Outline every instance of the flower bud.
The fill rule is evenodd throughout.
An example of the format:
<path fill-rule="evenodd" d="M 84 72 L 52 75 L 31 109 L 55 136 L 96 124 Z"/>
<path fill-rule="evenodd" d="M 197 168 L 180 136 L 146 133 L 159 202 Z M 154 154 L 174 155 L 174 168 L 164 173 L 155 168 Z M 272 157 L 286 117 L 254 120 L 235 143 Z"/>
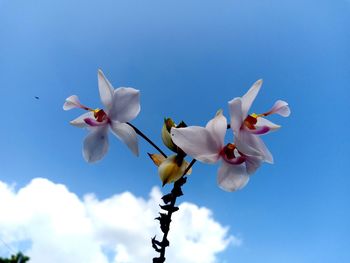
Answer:
<path fill-rule="evenodd" d="M 169 157 L 159 165 L 158 171 L 161 181 L 162 179 L 163 186 L 168 183 L 174 182 L 181 178 L 184 174 L 185 171 L 189 164 L 182 158 L 177 155 L 173 155 Z M 191 168 L 187 173 L 188 174 L 192 173 L 191 172 Z"/>
<path fill-rule="evenodd" d="M 163 155 L 159 154 L 152 154 L 148 153 L 149 156 L 157 167 L 159 167 L 161 163 L 165 161 L 166 159 Z"/>
<path fill-rule="evenodd" d="M 173 155 L 167 158 L 160 154 L 150 154 L 151 153 L 148 154 L 156 166 L 159 166 L 158 171 L 161 181 L 162 179 L 163 186 L 168 183 L 174 182 L 181 178 L 181 177 L 188 166 L 188 162 L 184 160 L 184 158 L 178 155 Z M 187 174 L 191 174 L 192 168 L 188 170 Z"/>
<path fill-rule="evenodd" d="M 171 118 L 165 118 L 164 120 L 164 124 L 162 128 L 161 134 L 162 140 L 165 146 L 169 148 L 171 150 L 176 153 L 177 152 L 177 148 L 173 141 L 172 141 L 170 132 L 171 128 L 176 126 L 174 122 Z"/>

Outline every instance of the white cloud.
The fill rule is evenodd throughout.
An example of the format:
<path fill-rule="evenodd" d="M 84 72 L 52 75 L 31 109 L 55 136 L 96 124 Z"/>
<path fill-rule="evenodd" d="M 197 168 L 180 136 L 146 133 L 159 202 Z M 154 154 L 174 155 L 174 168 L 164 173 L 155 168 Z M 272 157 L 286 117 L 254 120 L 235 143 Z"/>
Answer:
<path fill-rule="evenodd" d="M 156 234 L 161 237 L 158 223 L 153 219 L 158 215 L 161 195 L 160 189 L 156 187 L 152 189 L 148 200 L 137 197 L 128 191 L 100 201 L 92 194 L 87 195 L 81 200 L 63 185 L 54 183 L 46 179 L 38 178 L 16 192 L 12 186 L 0 182 L 0 238 L 15 248 L 25 242 L 27 249 L 25 253 L 29 255 L 32 263 L 81 263 L 129 263 L 150 262 L 157 254 L 151 247 L 151 238 Z M 228 228 L 224 227 L 214 220 L 210 210 L 190 203 L 181 203 L 179 212 L 174 213 L 169 238 L 171 245 L 166 254 L 168 263 L 180 262 L 185 263 L 211 263 L 216 262 L 216 254 L 223 251 L 231 244 L 240 246 L 240 239 L 228 235 Z M 0 245 L 0 252 L 3 256 L 6 251 L 5 247 Z"/>

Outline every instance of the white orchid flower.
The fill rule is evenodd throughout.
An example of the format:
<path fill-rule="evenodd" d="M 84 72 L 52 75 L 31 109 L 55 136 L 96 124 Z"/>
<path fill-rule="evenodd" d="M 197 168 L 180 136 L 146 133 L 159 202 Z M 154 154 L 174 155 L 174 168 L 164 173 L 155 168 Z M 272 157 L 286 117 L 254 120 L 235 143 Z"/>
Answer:
<path fill-rule="evenodd" d="M 257 80 L 243 97 L 234 98 L 233 100 L 229 101 L 229 107 L 231 119 L 230 125 L 232 129 L 236 139 L 249 146 L 248 151 L 244 154 L 252 154 L 252 151 L 259 151 L 263 157 L 263 160 L 269 163 L 273 163 L 273 156 L 259 136 L 276 130 L 281 127 L 262 117 L 277 113 L 284 117 L 288 117 L 290 114 L 290 109 L 287 102 L 280 100 L 276 101 L 273 107 L 268 112 L 260 114 L 248 114 L 252 104 L 256 97 L 262 85 L 262 80 Z"/>
<path fill-rule="evenodd" d="M 247 151 L 247 147 L 239 141 L 235 144 L 230 144 L 224 145 L 224 140 L 227 129 L 227 121 L 220 110 L 215 117 L 207 123 L 206 127 L 192 126 L 184 128 L 172 128 L 171 131 L 172 138 L 175 144 L 182 149 L 185 153 L 202 162 L 207 163 L 215 163 L 222 159 L 222 162 L 218 172 L 217 180 L 219 187 L 227 191 L 234 191 L 242 188 L 247 184 L 249 177 L 261 164 L 261 157 L 258 152 L 251 149 L 248 150 L 254 154 L 244 154 L 243 152 Z"/>
<path fill-rule="evenodd" d="M 138 144 L 137 135 L 133 128 L 126 123 L 134 119 L 140 111 L 139 90 L 132 88 L 122 88 L 114 89 L 101 70 L 98 70 L 98 85 L 101 101 L 105 108 L 106 109 L 92 109 L 81 104 L 77 96 L 73 95 L 67 98 L 63 106 L 63 110 L 69 110 L 75 108 L 85 109 L 88 112 L 69 122 L 74 126 L 82 128 L 88 128 L 90 131 L 83 144 L 83 156 L 87 162 L 95 162 L 103 158 L 107 152 L 109 147 L 108 136 L 109 127 L 116 137 L 126 144 L 133 153 L 138 157 Z"/>

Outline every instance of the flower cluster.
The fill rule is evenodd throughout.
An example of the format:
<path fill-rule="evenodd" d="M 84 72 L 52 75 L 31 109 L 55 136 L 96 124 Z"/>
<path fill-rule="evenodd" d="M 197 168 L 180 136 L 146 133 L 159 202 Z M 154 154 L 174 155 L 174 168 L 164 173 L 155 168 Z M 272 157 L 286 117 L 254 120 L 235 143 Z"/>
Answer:
<path fill-rule="evenodd" d="M 230 123 L 229 127 L 232 129 L 234 136 L 234 142 L 225 145 L 224 140 L 228 127 L 227 120 L 224 116 L 222 111 L 220 110 L 213 119 L 209 121 L 205 127 L 194 126 L 183 128 L 171 128 L 172 141 L 186 153 L 196 159 L 202 162 L 211 164 L 221 160 L 221 165 L 218 171 L 217 181 L 219 186 L 226 191 L 234 191 L 240 189 L 246 185 L 249 179 L 249 176 L 257 170 L 263 162 L 273 163 L 273 159 L 272 155 L 259 136 L 277 130 L 279 126 L 262 117 L 276 113 L 285 117 L 289 116 L 290 110 L 286 102 L 278 100 L 268 112 L 260 114 L 248 114 L 252 104 L 256 97 L 262 85 L 262 80 L 257 80 L 243 97 L 239 97 L 229 101 Z"/>
<path fill-rule="evenodd" d="M 247 184 L 250 176 L 260 167 L 263 162 L 273 163 L 272 155 L 260 137 L 262 135 L 276 130 L 281 127 L 264 118 L 274 113 L 286 117 L 291 113 L 286 101 L 278 100 L 269 111 L 261 114 L 249 113 L 251 107 L 262 85 L 262 80 L 257 80 L 244 96 L 235 98 L 228 102 L 230 117 L 230 124 L 228 124 L 222 110 L 218 111 L 215 117 L 207 123 L 206 127 L 192 126 L 188 127 L 183 121 L 177 126 L 172 119 L 166 117 L 162 130 L 162 138 L 164 145 L 175 154 L 168 157 L 160 150 L 160 154 L 148 154 L 158 167 L 158 171 L 163 184 L 174 182 L 183 176 L 186 170 L 190 174 L 189 164 L 184 158 L 188 155 L 199 161 L 210 164 L 221 162 L 217 177 L 218 185 L 226 191 L 234 191 L 243 187 Z M 88 128 L 90 132 L 83 142 L 83 155 L 86 161 L 95 162 L 103 158 L 108 149 L 108 133 L 109 127 L 113 134 L 128 146 L 134 154 L 138 156 L 137 134 L 141 135 L 159 150 L 154 144 L 129 122 L 135 118 L 140 111 L 139 91 L 132 88 L 122 88 L 114 89 L 99 69 L 98 74 L 98 84 L 101 100 L 106 109 L 93 109 L 82 105 L 76 95 L 68 97 L 63 107 L 66 111 L 74 108 L 78 108 L 88 111 L 71 122 L 73 126 Z M 228 128 L 232 130 L 234 137 L 234 142 L 225 144 L 225 138 Z"/>
<path fill-rule="evenodd" d="M 290 110 L 286 101 L 278 100 L 269 111 L 261 114 L 249 113 L 251 107 L 262 85 L 262 80 L 256 81 L 244 96 L 235 98 L 228 102 L 230 117 L 230 124 L 228 124 L 222 110 L 218 110 L 215 117 L 208 122 L 205 127 L 195 126 L 188 127 L 183 121 L 176 125 L 172 119 L 165 118 L 161 133 L 163 144 L 174 153 L 168 156 L 152 141 L 130 122 L 140 113 L 139 91 L 132 88 L 122 88 L 114 89 L 100 69 L 98 75 L 98 84 L 101 101 L 106 109 L 93 109 L 81 104 L 77 96 L 73 95 L 67 98 L 63 106 L 64 110 L 78 108 L 88 111 L 69 123 L 75 126 L 89 129 L 89 132 L 83 143 L 83 156 L 87 162 L 95 162 L 103 158 L 108 150 L 108 130 L 110 129 L 115 136 L 127 145 L 135 155 L 139 155 L 137 135 L 139 135 L 154 147 L 161 154 L 149 154 L 150 158 L 158 167 L 158 172 L 163 185 L 174 182 L 174 186 L 171 192 L 161 197 L 165 204 L 159 206 L 163 210 L 155 220 L 159 220 L 163 238 L 159 241 L 155 235 L 152 239 L 152 246 L 160 256 L 153 258 L 153 263 L 165 263 L 165 249 L 171 244 L 167 238 L 170 228 L 172 214 L 179 209 L 175 204 L 177 198 L 183 194 L 181 187 L 187 181 L 185 175 L 191 173 L 191 167 L 197 160 L 209 164 L 220 162 L 217 179 L 219 187 L 230 192 L 240 189 L 246 185 L 251 175 L 260 167 L 263 162 L 273 163 L 272 155 L 259 136 L 279 129 L 279 126 L 264 118 L 272 114 L 278 114 L 284 117 L 290 116 Z M 234 137 L 232 142 L 225 144 L 225 139 L 228 128 L 232 130 Z M 184 158 L 188 155 L 194 158 L 189 164 Z"/>

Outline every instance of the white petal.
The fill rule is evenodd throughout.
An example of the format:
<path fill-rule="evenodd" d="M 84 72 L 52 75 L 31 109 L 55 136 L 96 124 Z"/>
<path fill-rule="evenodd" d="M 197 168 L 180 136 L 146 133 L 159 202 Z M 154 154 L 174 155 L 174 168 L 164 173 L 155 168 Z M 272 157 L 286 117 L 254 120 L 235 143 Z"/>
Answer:
<path fill-rule="evenodd" d="M 104 127 L 93 128 L 85 139 L 83 145 L 83 155 L 86 161 L 90 163 L 92 163 L 98 161 L 104 157 L 104 156 L 107 152 L 109 147 L 108 136 L 108 126 L 102 126 Z"/>
<path fill-rule="evenodd" d="M 230 120 L 230 124 L 231 128 L 236 136 L 237 136 L 244 120 L 243 118 L 242 111 L 242 103 L 241 98 L 236 98 L 230 101 L 229 102 Z"/>
<path fill-rule="evenodd" d="M 138 142 L 137 134 L 136 133 L 132 127 L 125 123 L 121 123 L 112 121 L 111 126 L 110 124 L 113 133 L 116 137 L 126 144 L 131 151 L 137 156 L 139 155 Z"/>
<path fill-rule="evenodd" d="M 261 78 L 260 80 L 256 81 L 248 91 L 241 99 L 242 99 L 242 116 L 243 120 L 248 116 L 248 112 L 260 89 L 263 82 Z"/>
<path fill-rule="evenodd" d="M 257 123 L 255 124 L 256 130 L 261 130 L 267 127 L 266 132 L 260 134 L 266 134 L 270 132 L 278 130 L 281 126 L 274 123 L 262 117 L 258 117 L 257 119 Z M 254 131 L 253 129 L 252 131 Z"/>
<path fill-rule="evenodd" d="M 89 127 L 89 126 L 84 120 L 84 119 L 89 118 L 94 118 L 94 116 L 93 112 L 90 111 L 81 115 L 75 119 L 71 121 L 70 120 L 70 124 L 76 127 L 83 128 Z"/>
<path fill-rule="evenodd" d="M 273 162 L 273 156 L 265 145 L 263 141 L 256 135 L 252 134 L 248 131 L 242 130 L 240 133 L 239 138 L 238 138 L 241 143 L 246 145 L 259 152 L 263 159 L 263 161 L 265 161 L 272 164 Z M 248 155 L 256 155 L 255 153 L 249 152 Z"/>
<path fill-rule="evenodd" d="M 69 110 L 75 108 L 84 108 L 83 104 L 82 106 L 77 95 L 73 95 L 69 97 L 68 97 L 65 102 L 63 106 L 64 111 L 65 110 Z"/>
<path fill-rule="evenodd" d="M 108 115 L 112 120 L 122 122 L 129 122 L 137 116 L 140 111 L 140 91 L 133 88 L 119 88 L 114 91 L 112 107 Z"/>
<path fill-rule="evenodd" d="M 288 117 L 289 116 L 291 112 L 287 102 L 281 100 L 277 100 L 274 105 L 268 113 L 269 114 L 278 114 L 284 117 Z"/>
<path fill-rule="evenodd" d="M 246 171 L 246 168 L 244 164 L 236 165 L 232 165 L 224 161 L 223 161 L 218 171 L 217 182 L 220 188 L 221 188 L 226 191 L 232 192 L 238 190 L 242 188 L 248 183 L 249 179 L 249 177 Z"/>
<path fill-rule="evenodd" d="M 225 133 L 226 135 L 227 127 L 227 121 L 225 117 L 223 116 L 222 111 L 219 111 L 215 118 L 211 120 L 207 123 L 206 128 L 209 132 L 211 135 L 211 137 L 215 140 L 217 147 L 218 148 L 222 149 L 224 145 Z"/>
<path fill-rule="evenodd" d="M 247 140 L 246 137 L 249 136 L 254 136 L 251 134 L 245 135 L 246 131 L 242 131 L 242 135 L 244 136 L 236 136 L 234 140 L 234 144 L 236 145 L 238 151 L 244 154 L 244 155 L 255 156 L 262 156 L 261 151 L 257 149 L 253 148 L 248 144 L 250 141 L 247 142 L 243 139 Z"/>
<path fill-rule="evenodd" d="M 194 126 L 183 128 L 172 128 L 171 131 L 172 138 L 174 143 L 179 147 L 186 153 L 196 159 L 203 162 L 208 163 L 215 163 L 219 158 L 219 154 L 222 148 L 216 142 L 208 130 L 202 127 Z"/>
<path fill-rule="evenodd" d="M 101 101 L 106 108 L 106 109 L 110 109 L 112 104 L 113 92 L 114 89 L 113 88 L 111 84 L 108 80 L 104 75 L 102 71 L 99 68 L 98 73 L 98 85 Z"/>
<path fill-rule="evenodd" d="M 262 159 L 261 157 L 251 156 L 246 156 L 246 160 L 245 162 L 246 166 L 246 170 L 249 175 L 253 174 L 261 165 L 262 163 Z"/>

